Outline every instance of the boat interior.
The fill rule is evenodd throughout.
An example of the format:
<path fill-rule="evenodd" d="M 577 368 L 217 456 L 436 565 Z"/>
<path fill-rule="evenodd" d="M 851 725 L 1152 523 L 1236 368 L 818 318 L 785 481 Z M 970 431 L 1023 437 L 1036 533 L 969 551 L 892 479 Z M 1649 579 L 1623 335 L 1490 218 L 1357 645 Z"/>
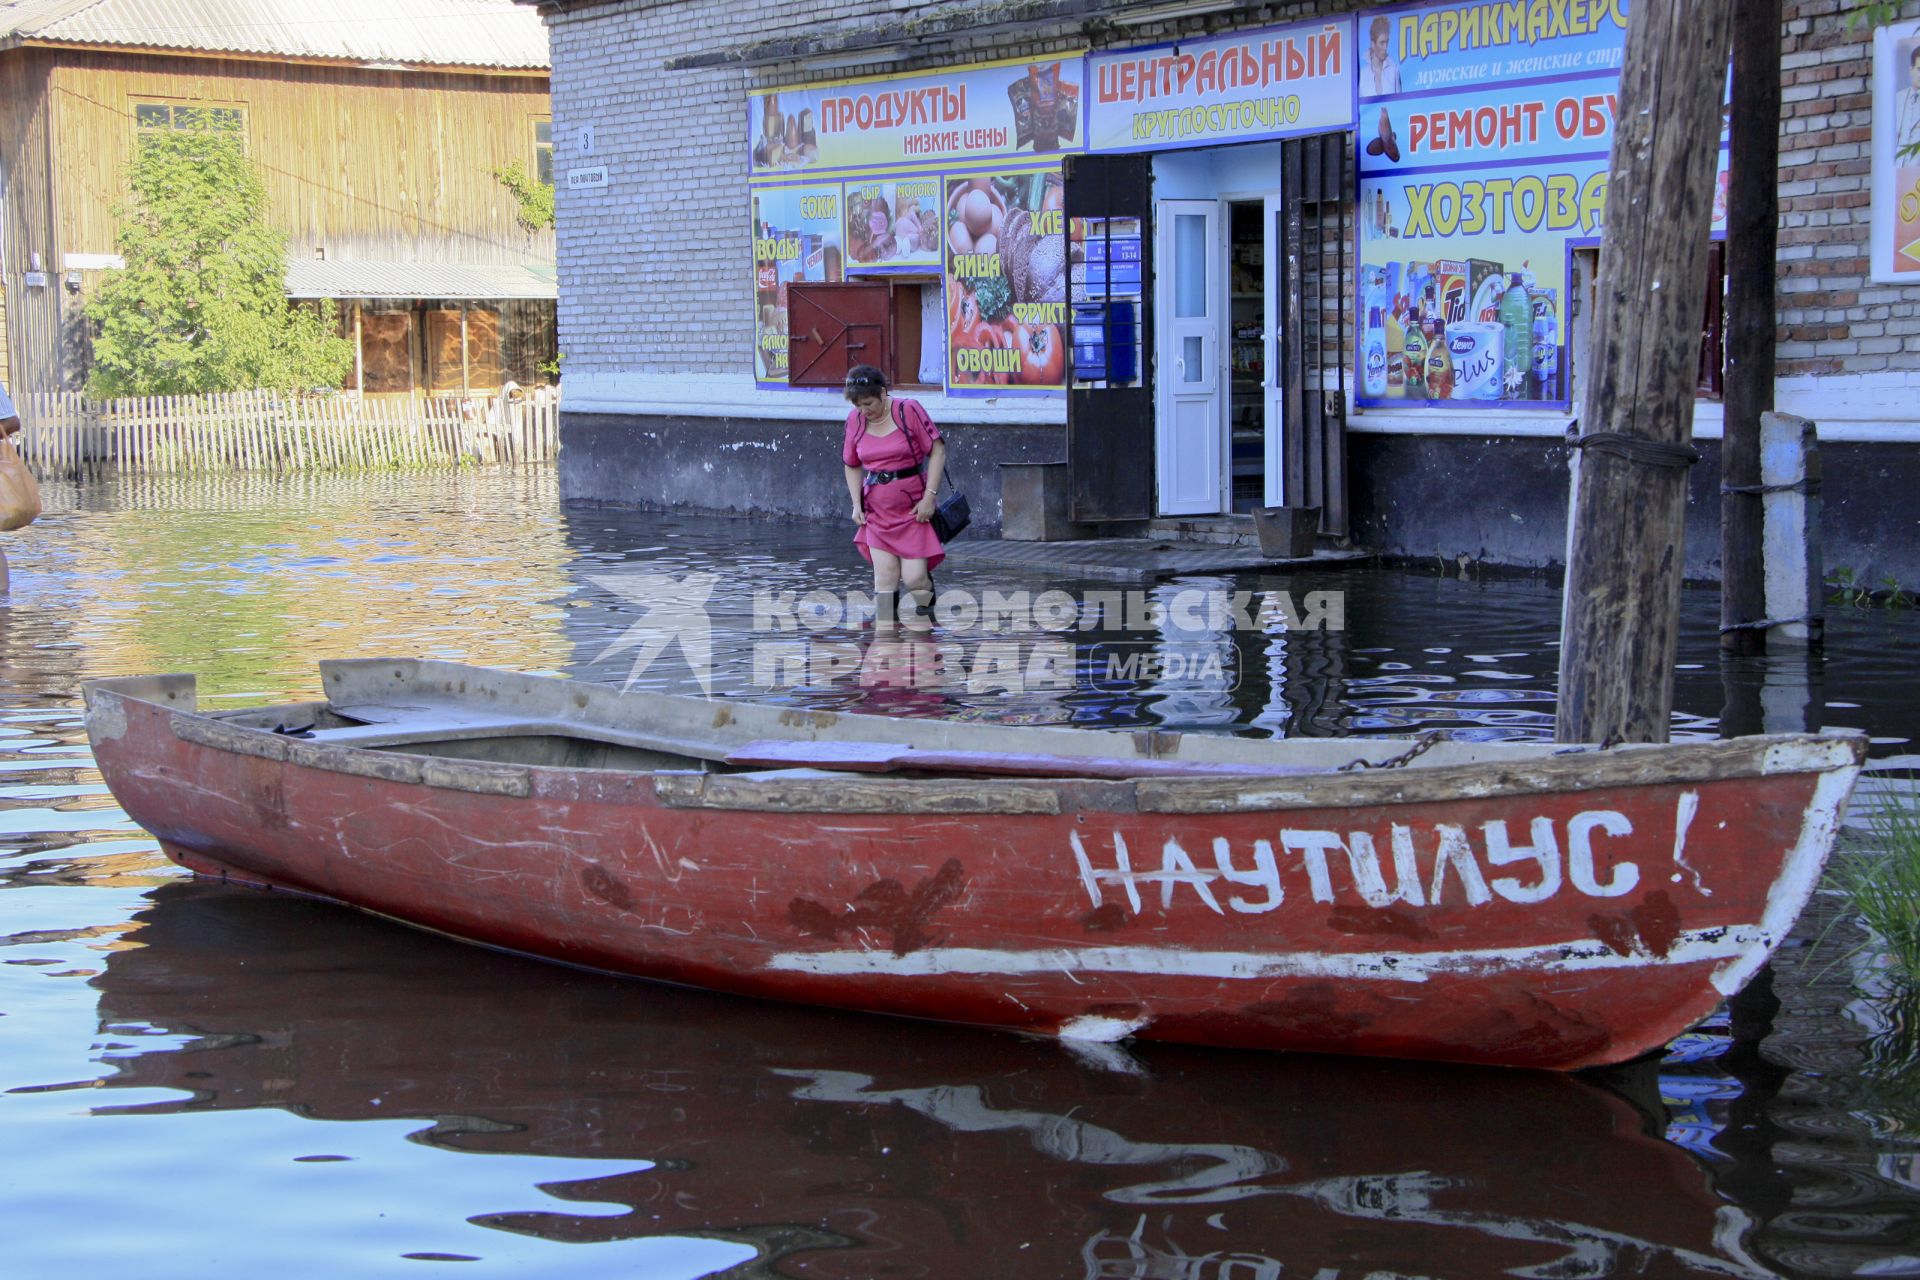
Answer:
<path fill-rule="evenodd" d="M 558 727 L 533 720 L 459 713 L 440 706 L 397 717 L 385 713 L 412 710 L 388 707 L 355 707 L 359 715 L 344 713 L 324 701 L 230 712 L 218 716 L 225 723 L 283 734 L 297 740 L 352 746 L 368 750 L 445 759 L 530 766 L 646 772 L 674 771 L 739 772 L 741 768 L 727 764 L 725 744 L 695 744 L 646 733 L 595 726 Z"/>
<path fill-rule="evenodd" d="M 1019 726 L 824 711 L 794 706 L 617 689 L 559 677 L 502 671 L 425 659 L 358 659 L 321 663 L 325 700 L 219 711 L 199 707 L 191 675 L 146 676 L 97 681 L 91 688 L 170 707 L 226 725 L 278 734 L 300 741 L 454 761 L 631 772 L 778 773 L 784 776 L 853 771 L 911 775 L 994 774 L 1003 776 L 1104 777 L 1311 773 L 1393 764 L 1425 767 L 1542 759 L 1546 755 L 1593 750 L 1535 742 L 1486 742 L 1423 738 L 1271 739 L 1146 728 L 1097 729 Z"/>

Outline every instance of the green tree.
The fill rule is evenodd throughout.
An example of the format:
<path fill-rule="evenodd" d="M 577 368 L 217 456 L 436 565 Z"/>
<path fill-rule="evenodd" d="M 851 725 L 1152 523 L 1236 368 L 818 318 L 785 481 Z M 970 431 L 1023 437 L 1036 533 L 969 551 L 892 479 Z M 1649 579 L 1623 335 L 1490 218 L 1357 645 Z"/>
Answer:
<path fill-rule="evenodd" d="M 285 295 L 287 236 L 266 223 L 264 183 L 234 134 L 183 130 L 143 137 L 127 174 L 131 195 L 114 210 L 121 224 L 116 243 L 126 267 L 109 275 L 85 310 L 97 327 L 88 392 L 97 397 L 184 394 L 250 389 L 295 389 L 340 385 L 353 363 L 353 345 L 338 333 L 331 302 L 316 310 L 290 305 Z"/>
<path fill-rule="evenodd" d="M 527 172 L 518 162 L 511 162 L 493 169 L 493 176 L 513 194 L 519 206 L 516 217 L 527 230 L 537 231 L 555 226 L 555 205 L 553 184 Z"/>

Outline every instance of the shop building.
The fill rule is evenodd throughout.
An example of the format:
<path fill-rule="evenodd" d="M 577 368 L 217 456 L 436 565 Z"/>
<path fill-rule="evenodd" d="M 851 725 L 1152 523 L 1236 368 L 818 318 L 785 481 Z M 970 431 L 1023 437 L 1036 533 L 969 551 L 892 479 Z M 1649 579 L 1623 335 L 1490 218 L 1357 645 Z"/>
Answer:
<path fill-rule="evenodd" d="M 991 529 L 1004 465 L 1058 462 L 1074 517 L 1096 532 L 1233 531 L 1256 505 L 1318 506 L 1324 533 L 1395 555 L 1545 567 L 1564 556 L 1567 430 L 1580 387 L 1625 16 L 1617 6 L 1466 1 L 1373 7 L 1026 0 L 1016 5 L 844 5 L 829 23 L 789 2 L 749 9 L 707 0 L 548 0 L 559 213 L 560 329 L 567 374 L 561 482 L 568 498 L 748 514 L 841 515 L 838 378 L 849 363 L 880 363 L 948 429 L 956 473 Z M 1848 26 L 1836 0 L 1788 0 L 1783 67 L 1779 407 L 1818 422 L 1824 457 L 1827 560 L 1869 577 L 1920 581 L 1919 504 L 1903 477 L 1920 425 L 1920 277 L 1872 255 L 1873 40 Z M 1718 571 L 1719 284 L 1702 287 L 1703 345 L 1688 572 Z"/>

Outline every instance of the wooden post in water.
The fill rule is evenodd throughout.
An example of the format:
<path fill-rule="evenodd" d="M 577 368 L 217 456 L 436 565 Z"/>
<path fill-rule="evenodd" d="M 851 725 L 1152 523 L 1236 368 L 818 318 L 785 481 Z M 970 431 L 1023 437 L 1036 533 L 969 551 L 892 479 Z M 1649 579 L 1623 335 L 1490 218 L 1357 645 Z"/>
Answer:
<path fill-rule="evenodd" d="M 1579 412 L 1579 456 L 1574 469 L 1555 736 L 1562 742 L 1664 742 L 1668 739 L 1683 559 L 1683 524 L 1698 357 L 1700 311 L 1733 0 L 1636 0 L 1629 15 L 1601 250 L 1589 374 Z"/>
<path fill-rule="evenodd" d="M 1721 646 L 1731 653 L 1759 654 L 1766 650 L 1766 630 L 1755 625 L 1765 619 L 1764 500 L 1761 494 L 1761 416 L 1774 408 L 1775 350 L 1775 282 L 1778 208 L 1778 139 L 1781 93 L 1781 0 L 1734 0 L 1733 65 L 1728 203 L 1726 361 L 1723 444 Z"/>

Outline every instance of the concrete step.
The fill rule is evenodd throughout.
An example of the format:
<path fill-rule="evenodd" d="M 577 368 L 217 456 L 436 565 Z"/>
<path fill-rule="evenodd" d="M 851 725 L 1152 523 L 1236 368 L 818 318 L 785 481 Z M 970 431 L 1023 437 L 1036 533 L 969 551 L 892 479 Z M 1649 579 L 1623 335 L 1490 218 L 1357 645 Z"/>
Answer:
<path fill-rule="evenodd" d="M 1236 547 L 1257 546 L 1258 540 L 1252 517 L 1248 515 L 1225 516 L 1164 517 L 1148 522 L 1143 535 L 1147 538 Z"/>
<path fill-rule="evenodd" d="M 970 538 L 958 540 L 947 549 L 951 563 L 973 569 L 987 566 L 1051 573 L 1057 576 L 1144 583 L 1167 577 L 1309 567 L 1326 568 L 1372 559 L 1370 551 L 1322 549 L 1309 557 L 1284 560 L 1263 556 L 1256 544 L 1247 547 L 1158 539 L 1113 538 L 1043 543 Z"/>

